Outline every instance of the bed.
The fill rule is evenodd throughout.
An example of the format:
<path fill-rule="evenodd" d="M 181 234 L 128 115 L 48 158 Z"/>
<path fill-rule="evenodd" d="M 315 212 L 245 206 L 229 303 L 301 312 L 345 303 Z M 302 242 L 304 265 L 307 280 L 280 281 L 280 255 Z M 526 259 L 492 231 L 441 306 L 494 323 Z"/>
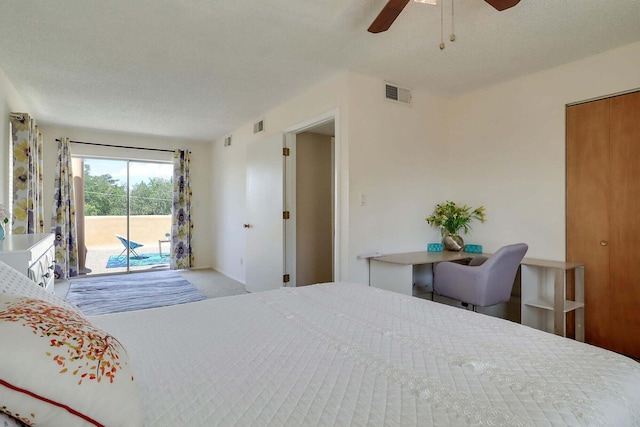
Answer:
<path fill-rule="evenodd" d="M 138 396 L 128 397 L 128 402 L 139 402 L 142 416 L 136 418 L 136 408 L 116 411 L 126 415 L 124 425 L 167 426 L 362 426 L 439 425 L 572 426 L 595 425 L 627 426 L 640 425 L 640 364 L 629 358 L 604 350 L 493 317 L 354 283 L 328 283 L 299 288 L 289 288 L 145 310 L 88 317 L 87 322 L 117 339 L 126 353 Z M 66 304 L 49 296 L 49 304 Z M 17 293 L 15 285 L 4 294 Z M 111 405 L 107 400 L 93 406 Z"/>

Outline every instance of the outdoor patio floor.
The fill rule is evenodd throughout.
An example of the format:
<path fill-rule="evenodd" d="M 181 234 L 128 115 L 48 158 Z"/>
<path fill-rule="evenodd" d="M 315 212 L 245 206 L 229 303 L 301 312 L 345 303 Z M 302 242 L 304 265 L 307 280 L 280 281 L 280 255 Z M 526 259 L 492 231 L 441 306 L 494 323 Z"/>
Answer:
<path fill-rule="evenodd" d="M 83 277 L 94 275 L 105 274 L 122 273 L 127 271 L 126 267 L 106 268 L 110 256 L 117 255 L 122 252 L 123 245 L 115 246 L 93 247 L 87 248 L 85 267 L 92 271 L 80 275 Z M 167 268 L 169 267 L 168 256 L 165 263 L 141 266 L 130 266 L 130 271 L 149 271 Z M 146 245 L 135 250 L 140 256 L 144 256 L 145 254 L 158 253 L 158 247 L 153 245 Z"/>

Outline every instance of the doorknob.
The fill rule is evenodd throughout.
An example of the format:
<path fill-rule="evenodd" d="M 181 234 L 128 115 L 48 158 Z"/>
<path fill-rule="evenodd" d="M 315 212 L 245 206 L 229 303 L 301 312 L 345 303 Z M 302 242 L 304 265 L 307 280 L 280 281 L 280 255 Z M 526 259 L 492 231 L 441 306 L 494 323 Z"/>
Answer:
<path fill-rule="evenodd" d="M 244 226 L 242 227 L 246 228 L 250 228 L 250 224 L 246 223 L 242 225 Z"/>
<path fill-rule="evenodd" d="M 608 244 L 608 242 L 604 240 L 602 240 L 601 242 L 600 240 L 600 245 L 603 246 L 607 246 Z"/>

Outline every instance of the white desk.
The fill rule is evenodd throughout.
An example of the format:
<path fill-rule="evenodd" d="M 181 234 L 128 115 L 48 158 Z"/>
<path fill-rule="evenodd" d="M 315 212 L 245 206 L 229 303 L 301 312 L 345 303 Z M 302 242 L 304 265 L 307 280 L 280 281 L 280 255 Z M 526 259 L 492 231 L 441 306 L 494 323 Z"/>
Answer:
<path fill-rule="evenodd" d="M 577 341 L 584 341 L 584 265 L 579 263 L 524 258 L 521 264 L 521 324 L 529 326 L 566 337 L 566 312 L 575 311 L 575 333 Z M 431 288 L 433 265 L 438 262 L 464 260 L 478 255 L 491 256 L 491 254 L 477 254 L 462 252 L 441 251 L 443 252 L 417 252 L 393 254 L 370 258 L 370 286 L 376 287 L 410 295 L 412 295 L 414 284 Z M 575 300 L 566 300 L 566 272 L 575 269 Z"/>

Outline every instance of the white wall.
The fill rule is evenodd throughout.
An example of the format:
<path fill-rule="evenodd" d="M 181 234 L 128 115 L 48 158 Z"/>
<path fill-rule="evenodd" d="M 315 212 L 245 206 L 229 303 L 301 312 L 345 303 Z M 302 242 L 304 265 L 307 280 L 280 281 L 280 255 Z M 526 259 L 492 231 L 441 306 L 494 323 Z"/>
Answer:
<path fill-rule="evenodd" d="M 196 268 L 211 267 L 212 240 L 208 237 L 212 235 L 210 173 L 211 143 L 152 137 L 139 135 L 107 132 L 77 128 L 71 128 L 41 125 L 41 131 L 44 137 L 44 173 L 45 229 L 49 230 L 52 211 L 55 171 L 57 156 L 57 147 L 56 138 L 68 137 L 72 140 L 136 147 L 141 147 L 167 149 L 187 149 L 191 151 L 193 205 L 194 235 L 193 246 Z M 168 160 L 173 159 L 171 153 L 138 150 L 132 149 L 118 149 L 72 144 L 72 152 L 79 154 L 88 154 L 116 158 Z"/>
<path fill-rule="evenodd" d="M 344 72 L 264 114 L 266 133 L 253 135 L 251 122 L 234 130 L 232 146 L 224 148 L 221 140 L 214 143 L 180 141 L 40 125 L 45 139 L 45 200 L 51 199 L 56 137 L 67 136 L 73 139 L 127 145 L 190 148 L 193 152 L 196 261 L 200 267 L 209 265 L 240 281 L 244 281 L 245 231 L 242 227 L 245 217 L 245 150 L 247 145 L 288 129 L 332 110 L 337 111 L 336 130 L 337 156 L 340 167 L 338 184 L 342 194 L 340 216 L 345 245 L 341 249 L 341 279 L 367 282 L 367 262 L 357 259 L 358 254 L 372 251 L 389 252 L 423 250 L 426 242 L 439 240 L 437 230 L 428 227 L 424 219 L 437 203 L 447 198 L 475 206 L 481 204 L 487 207 L 488 223 L 476 225 L 467 242 L 482 243 L 488 252 L 513 241 L 525 241 L 530 244 L 529 256 L 564 260 L 565 240 L 564 215 L 564 104 L 640 87 L 640 42 L 462 96 L 449 101 L 415 91 L 411 108 L 383 100 L 381 79 Z M 28 109 L 4 74 L 0 72 L 0 114 Z M 3 160 L 0 164 L 0 200 L 7 202 L 8 125 L 0 120 Z M 367 206 L 360 206 L 360 194 L 366 195 Z"/>
<path fill-rule="evenodd" d="M 411 106 L 388 101 L 383 97 L 384 81 L 375 78 L 352 74 L 349 78 L 349 275 L 345 279 L 368 284 L 367 261 L 358 259 L 359 254 L 377 251 L 383 253 L 418 251 L 425 250 L 427 242 L 440 241 L 439 231 L 429 227 L 424 219 L 444 196 L 450 176 L 443 174 L 443 165 L 447 157 L 447 121 L 446 100 L 414 91 Z M 360 204 L 361 194 L 365 194 L 366 206 Z"/>
<path fill-rule="evenodd" d="M 446 100 L 415 92 L 411 107 L 384 100 L 384 82 L 380 79 L 344 72 L 265 114 L 265 134 L 252 135 L 252 122 L 232 131 L 232 147 L 223 147 L 223 141 L 216 141 L 212 155 L 213 171 L 214 255 L 214 268 L 240 281 L 244 281 L 245 232 L 243 228 L 245 185 L 244 175 L 245 163 L 244 151 L 247 145 L 276 133 L 281 133 L 331 110 L 339 111 L 336 123 L 336 145 L 339 151 L 336 155 L 339 166 L 338 186 L 342 194 L 340 214 L 340 232 L 344 243 L 340 250 L 340 278 L 367 283 L 368 273 L 366 261 L 357 259 L 358 254 L 374 251 L 389 252 L 424 249 L 427 241 L 438 238 L 437 230 L 429 229 L 424 219 L 444 193 L 445 178 L 437 172 L 445 156 L 447 132 Z M 360 206 L 360 196 L 363 192 L 367 198 L 367 206 Z"/>
<path fill-rule="evenodd" d="M 255 119 L 263 118 L 265 122 L 265 132 L 253 135 L 253 121 L 231 132 L 233 145 L 224 148 L 222 140 L 214 142 L 211 160 L 212 166 L 211 190 L 214 196 L 212 201 L 213 237 L 214 242 L 213 253 L 213 268 L 241 282 L 245 282 L 245 269 L 244 262 L 246 243 L 245 229 L 241 226 L 246 222 L 245 201 L 245 171 L 246 167 L 245 150 L 248 145 L 277 134 L 282 134 L 286 129 L 335 109 L 339 110 L 340 119 L 336 121 L 336 141 L 344 139 L 348 129 L 346 125 L 347 85 L 347 75 L 343 74 L 321 83 L 307 92 Z M 338 180 L 346 183 L 349 176 L 341 176 Z M 337 153 L 338 158 L 346 158 L 346 153 Z M 346 224 L 346 212 L 342 211 L 343 221 Z M 342 251 L 346 254 L 346 248 Z"/>
<path fill-rule="evenodd" d="M 12 112 L 29 112 L 27 107 L 2 69 L 0 69 L 0 119 L 0 156 L 0 203 L 8 208 L 10 202 L 11 188 L 9 161 L 11 141 L 9 132 L 9 114 Z"/>
<path fill-rule="evenodd" d="M 450 182 L 448 197 L 475 205 L 484 204 L 487 209 L 487 224 L 474 226 L 472 237 L 466 240 L 483 244 L 485 250 L 493 251 L 502 245 L 518 241 L 528 242 L 530 248 L 527 256 L 560 260 L 565 260 L 565 104 L 640 88 L 640 42 L 625 47 L 613 50 L 559 67 L 507 82 L 450 100 L 448 113 L 450 122 L 448 169 L 456 171 L 456 178 Z"/>
<path fill-rule="evenodd" d="M 505 244 L 523 240 L 531 246 L 527 256 L 560 260 L 565 259 L 565 104 L 640 87 L 640 42 L 449 100 L 445 100 L 415 91 L 411 108 L 383 100 L 380 79 L 348 73 L 336 77 L 289 101 L 265 115 L 267 135 L 280 132 L 330 109 L 339 108 L 340 118 L 336 125 L 343 152 L 339 154 L 343 187 L 342 232 L 348 245 L 343 256 L 342 280 L 366 282 L 368 278 L 366 261 L 357 259 L 358 254 L 375 251 L 383 253 L 424 250 L 426 243 L 439 240 L 438 231 L 428 226 L 424 220 L 438 202 L 450 199 L 476 207 L 483 204 L 487 209 L 487 224 L 474 223 L 471 235 L 464 236 L 467 243 L 481 243 L 486 251 L 493 251 Z M 256 140 L 250 123 L 233 132 L 233 146 L 225 149 L 218 140 L 213 150 L 214 268 L 244 282 L 244 233 L 242 226 L 244 215 L 244 151 L 246 144 Z M 360 206 L 361 193 L 365 195 L 367 206 Z"/>

